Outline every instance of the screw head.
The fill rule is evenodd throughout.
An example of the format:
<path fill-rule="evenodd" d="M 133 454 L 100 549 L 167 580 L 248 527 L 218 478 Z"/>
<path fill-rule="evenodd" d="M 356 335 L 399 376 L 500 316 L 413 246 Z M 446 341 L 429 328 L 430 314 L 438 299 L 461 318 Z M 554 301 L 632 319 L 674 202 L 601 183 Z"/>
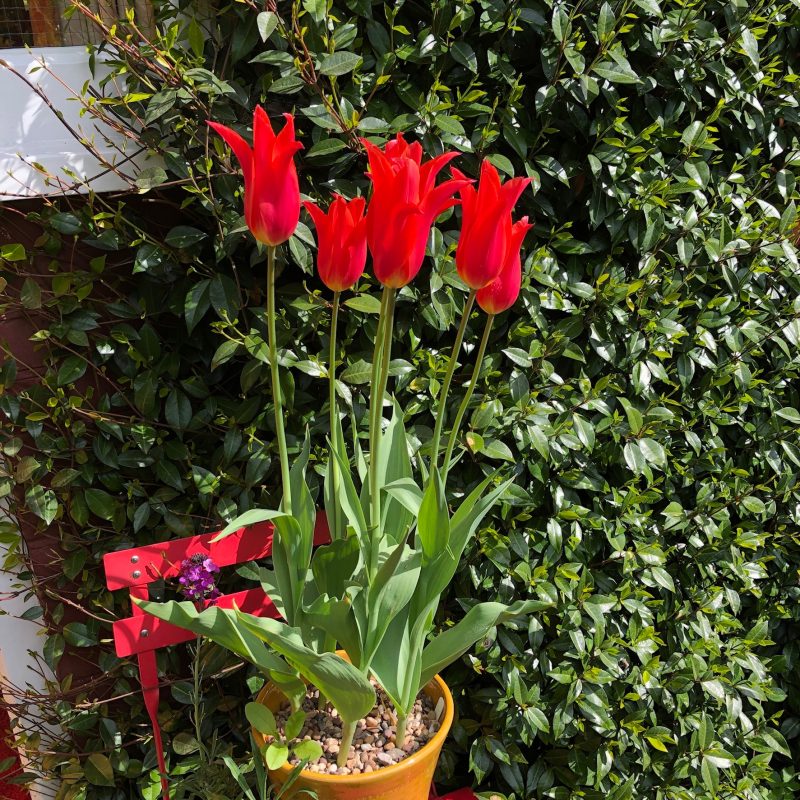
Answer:
<path fill-rule="evenodd" d="M 135 570 L 134 572 L 133 570 L 132 577 L 135 579 L 139 579 L 137 578 L 141 577 L 141 573 L 139 570 Z"/>
<path fill-rule="evenodd" d="M 149 635 L 149 630 L 147 629 L 142 629 L 140 633 L 141 638 L 147 638 Z"/>
<path fill-rule="evenodd" d="M 139 555 L 135 555 L 131 557 L 131 563 L 135 564 L 138 563 L 139 559 Z"/>

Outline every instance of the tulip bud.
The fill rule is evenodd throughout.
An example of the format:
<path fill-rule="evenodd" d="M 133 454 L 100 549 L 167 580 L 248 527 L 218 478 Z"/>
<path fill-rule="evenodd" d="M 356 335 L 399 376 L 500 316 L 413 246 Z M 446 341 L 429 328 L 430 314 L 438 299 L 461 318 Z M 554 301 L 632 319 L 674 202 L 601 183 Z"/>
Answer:
<path fill-rule="evenodd" d="M 531 182 L 531 178 L 513 178 L 502 185 L 498 172 L 488 160 L 483 161 L 478 189 L 467 183 L 460 190 L 462 205 L 462 226 L 456 253 L 456 264 L 458 272 L 462 279 L 471 289 L 478 290 L 497 278 L 504 265 L 511 235 L 511 213 L 523 190 Z M 455 177 L 464 177 L 454 169 Z"/>
<path fill-rule="evenodd" d="M 268 245 L 275 246 L 288 240 L 294 232 L 299 221 L 300 205 L 299 183 L 293 155 L 304 146 L 295 139 L 294 116 L 284 113 L 286 124 L 276 137 L 266 112 L 258 105 L 254 112 L 252 149 L 239 134 L 224 125 L 209 121 L 209 125 L 228 143 L 241 164 L 245 185 L 244 193 L 246 222 L 256 239 Z"/>
<path fill-rule="evenodd" d="M 351 288 L 364 272 L 367 251 L 366 236 L 365 200 L 361 196 L 348 201 L 337 194 L 326 215 L 315 203 L 305 201 L 304 205 L 314 221 L 317 230 L 318 246 L 317 264 L 320 278 L 327 287 L 336 292 Z"/>
<path fill-rule="evenodd" d="M 519 294 L 521 286 L 521 263 L 520 248 L 527 232 L 534 226 L 528 223 L 528 216 L 511 225 L 511 232 L 503 266 L 497 278 L 476 292 L 476 300 L 479 305 L 487 314 L 496 315 L 510 308 L 515 302 Z"/>

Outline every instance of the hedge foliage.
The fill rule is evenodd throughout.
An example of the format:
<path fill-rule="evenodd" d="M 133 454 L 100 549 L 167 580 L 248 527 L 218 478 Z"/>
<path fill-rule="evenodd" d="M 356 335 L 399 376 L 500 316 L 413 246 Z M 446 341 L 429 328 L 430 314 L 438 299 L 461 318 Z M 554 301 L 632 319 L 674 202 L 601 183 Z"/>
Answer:
<path fill-rule="evenodd" d="M 504 465 L 517 477 L 505 504 L 481 533 L 440 617 L 443 626 L 478 599 L 540 596 L 556 605 L 521 629 L 503 628 L 448 672 L 461 714 L 442 764 L 445 782 L 474 784 L 509 798 L 787 799 L 797 795 L 800 742 L 800 485 L 800 271 L 798 249 L 800 5 L 794 2 L 481 0 L 378 3 L 367 0 L 311 0 L 273 5 L 265 11 L 252 2 L 160 9 L 158 36 L 145 44 L 129 22 L 107 32 L 99 52 L 112 66 L 104 97 L 89 113 L 110 115 L 160 159 L 135 178 L 140 196 L 97 196 L 49 205 L 30 215 L 44 231 L 31 251 L 11 241 L 2 250 L 7 302 L 40 318 L 48 365 L 42 382 L 16 396 L 13 357 L 2 366 L 3 449 L 14 469 L 0 475 L 0 493 L 22 492 L 25 511 L 58 528 L 65 553 L 61 588 L 94 615 L 50 633 L 45 654 L 53 665 L 65 648 L 101 644 L 100 664 L 119 695 L 134 689 L 132 666 L 112 656 L 107 620 L 127 613 L 123 601 L 105 591 L 98 560 L 107 551 L 210 529 L 251 505 L 271 503 L 279 472 L 272 431 L 263 313 L 263 259 L 245 230 L 236 162 L 203 123 L 208 117 L 246 129 L 254 103 L 296 113 L 303 142 L 302 184 L 314 199 L 368 191 L 359 136 L 382 140 L 400 130 L 431 152 L 458 149 L 460 168 L 475 176 L 483 156 L 508 175 L 532 175 L 535 189 L 519 205 L 537 224 L 528 239 L 523 291 L 516 308 L 498 320 L 463 442 L 452 501 L 488 471 Z M 459 216 L 442 217 L 431 236 L 428 266 L 398 298 L 393 388 L 406 412 L 415 453 L 431 438 L 431 410 L 465 294 L 452 264 Z M 51 767 L 66 777 L 64 800 L 155 797 L 154 758 L 139 697 L 86 710 L 80 691 L 55 709 L 71 737 Z M 312 274 L 313 238 L 303 224 L 284 251 L 279 296 L 288 429 L 296 447 L 307 425 L 318 444 L 324 439 L 328 296 Z M 198 710 L 180 653 L 161 654 L 165 678 L 177 681 L 161 707 L 175 773 L 211 775 L 193 738 L 242 742 L 245 670 L 208 646 L 197 657 L 206 678 L 197 731 L 191 720 Z M 366 275 L 345 305 L 340 395 L 361 430 L 377 304 L 375 281 Z M 93 250 L 90 263 L 70 264 L 75 243 Z M 470 372 L 466 350 L 454 399 Z M 474 342 L 483 320 L 475 313 L 468 334 Z M 123 74 L 128 94 L 112 98 Z"/>

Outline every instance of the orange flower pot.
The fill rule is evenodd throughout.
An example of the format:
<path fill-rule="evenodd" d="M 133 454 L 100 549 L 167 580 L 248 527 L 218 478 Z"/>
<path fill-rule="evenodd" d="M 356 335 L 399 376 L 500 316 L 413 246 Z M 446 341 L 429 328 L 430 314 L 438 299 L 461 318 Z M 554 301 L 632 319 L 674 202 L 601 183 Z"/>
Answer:
<path fill-rule="evenodd" d="M 435 706 L 441 698 L 445 702 L 438 731 L 423 747 L 400 762 L 369 773 L 345 775 L 334 775 L 303 771 L 292 786 L 287 798 L 307 797 L 302 790 L 313 791 L 319 800 L 428 800 L 434 773 L 442 746 L 452 724 L 454 712 L 452 696 L 445 682 L 437 674 L 423 690 Z M 286 700 L 285 696 L 274 684 L 268 683 L 259 694 L 257 700 L 275 713 Z M 288 763 L 276 770 L 270 770 L 270 778 L 275 786 L 282 786 L 293 769 Z M 253 729 L 253 736 L 260 749 L 266 744 L 264 735 Z"/>

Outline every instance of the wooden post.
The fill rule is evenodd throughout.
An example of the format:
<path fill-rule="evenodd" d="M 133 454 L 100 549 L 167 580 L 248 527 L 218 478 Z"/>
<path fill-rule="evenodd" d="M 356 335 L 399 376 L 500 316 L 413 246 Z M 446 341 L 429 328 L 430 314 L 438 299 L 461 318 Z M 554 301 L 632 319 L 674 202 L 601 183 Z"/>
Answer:
<path fill-rule="evenodd" d="M 28 0 L 28 11 L 29 15 L 34 47 L 59 46 L 61 42 L 59 21 L 56 16 L 54 3 L 50 0 Z"/>

